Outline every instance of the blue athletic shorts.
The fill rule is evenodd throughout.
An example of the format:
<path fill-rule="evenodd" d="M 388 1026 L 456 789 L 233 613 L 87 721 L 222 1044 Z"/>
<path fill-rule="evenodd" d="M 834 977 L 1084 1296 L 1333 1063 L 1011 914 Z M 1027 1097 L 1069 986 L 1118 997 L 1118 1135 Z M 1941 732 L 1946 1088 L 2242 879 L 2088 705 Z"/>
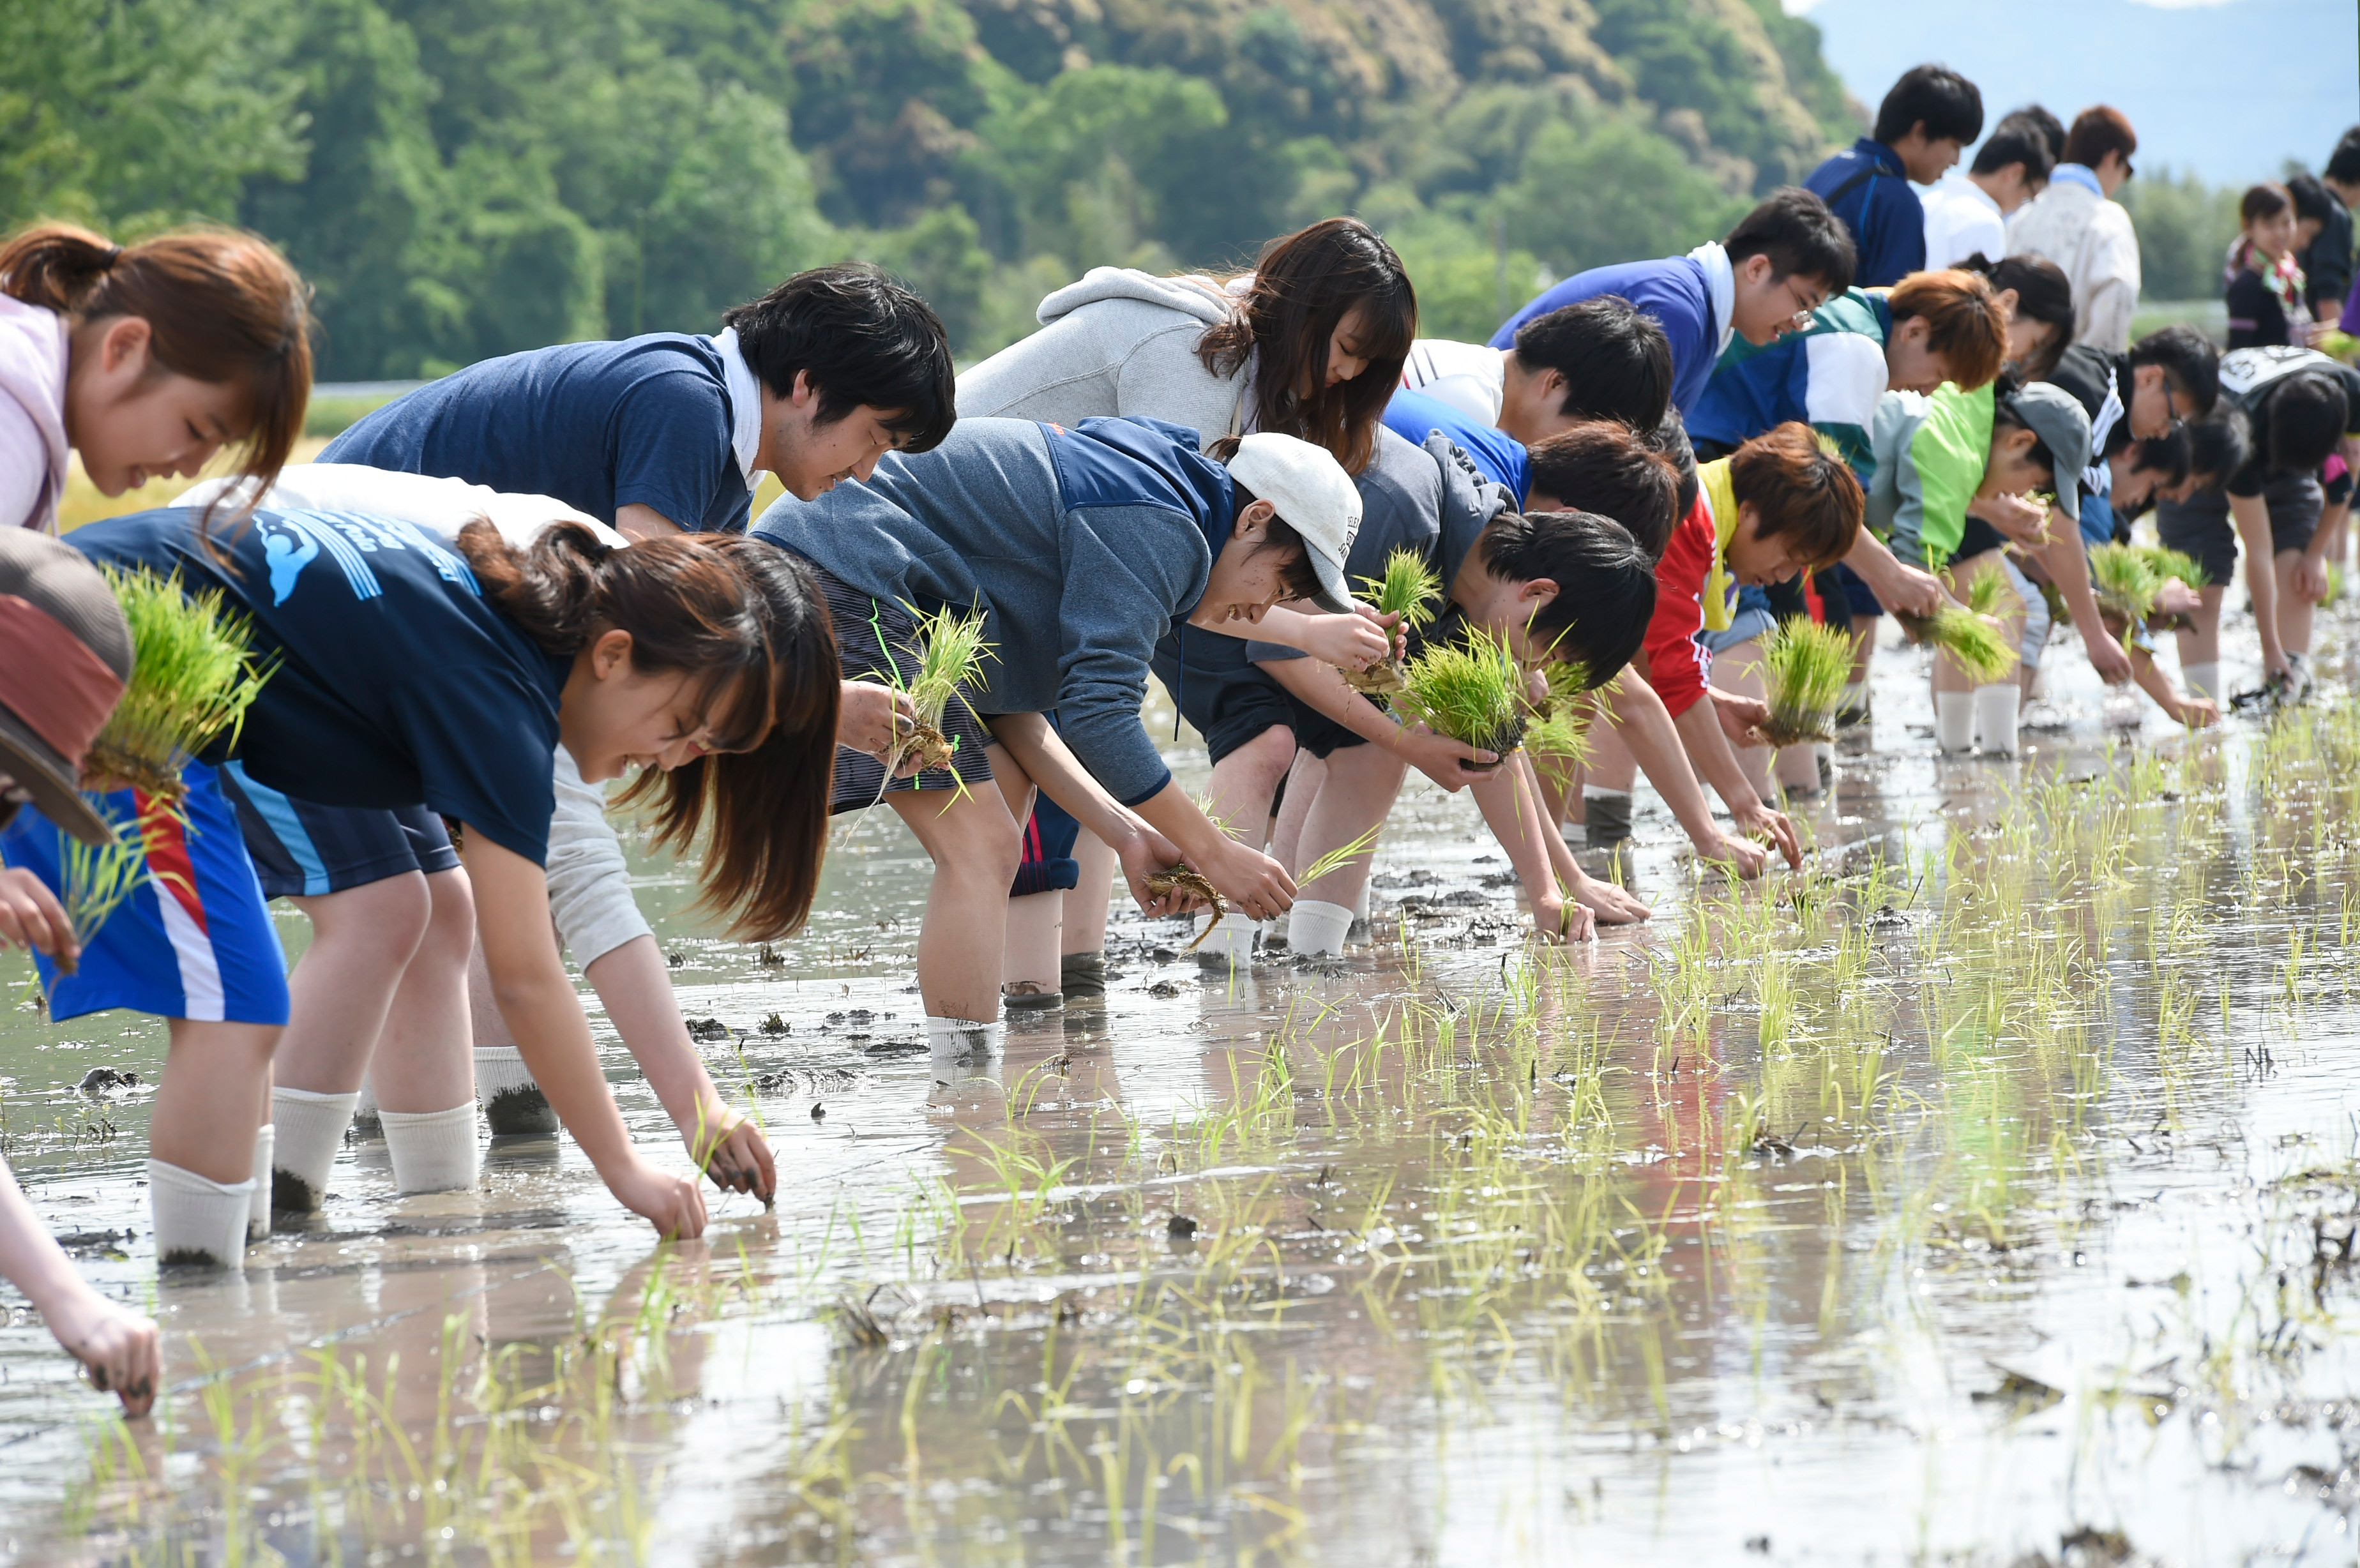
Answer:
<path fill-rule="evenodd" d="M 61 1020 L 118 1007 L 166 1018 L 284 1026 L 290 1011 L 284 953 L 266 910 L 265 898 L 235 816 L 211 768 L 192 763 L 182 770 L 187 791 L 177 811 L 158 806 L 140 791 L 120 790 L 102 797 L 102 812 L 116 823 L 146 822 L 148 877 L 115 909 L 83 948 L 76 975 L 61 976 L 45 955 L 35 954 L 53 1019 Z M 0 833 L 0 861 L 31 871 L 54 891 L 61 891 L 64 833 L 27 806 Z"/>
<path fill-rule="evenodd" d="M 457 869 L 462 864 L 441 817 L 422 805 L 387 810 L 325 806 L 290 797 L 255 780 L 234 760 L 221 769 L 220 787 L 234 809 L 263 889 L 268 897 L 315 897 L 362 886 L 412 871 L 430 873 Z"/>
<path fill-rule="evenodd" d="M 1852 618 L 1869 618 L 1882 615 L 1885 612 L 1866 583 L 1845 563 L 1839 561 L 1822 574 L 1822 583 L 1830 577 L 1841 586 Z"/>

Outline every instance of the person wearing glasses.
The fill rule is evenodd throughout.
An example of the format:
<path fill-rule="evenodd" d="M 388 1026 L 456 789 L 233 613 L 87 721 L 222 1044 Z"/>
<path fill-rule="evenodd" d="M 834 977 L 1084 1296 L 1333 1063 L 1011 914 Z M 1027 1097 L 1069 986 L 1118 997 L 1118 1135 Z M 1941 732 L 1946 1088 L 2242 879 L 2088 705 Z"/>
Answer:
<path fill-rule="evenodd" d="M 2129 346 L 2131 324 L 2141 285 L 2139 247 L 2131 216 L 2113 197 L 2132 178 L 2137 138 L 2127 118 L 2114 107 L 2099 105 L 2082 111 L 2069 131 L 2063 154 L 2044 190 L 2010 217 L 2007 227 L 2008 254 L 2049 258 L 2065 271 L 2072 286 L 2076 315 L 2075 341 L 2114 354 Z"/>
<path fill-rule="evenodd" d="M 1662 325 L 1672 356 L 1671 403 L 1686 416 L 1698 403 L 1717 362 L 1735 337 L 1760 345 L 1810 324 L 1812 311 L 1852 283 L 1856 254 L 1852 237 L 1818 196 L 1797 187 L 1781 188 L 1756 206 L 1721 242 L 1701 245 L 1687 255 L 1590 269 L 1555 285 L 1529 302 L 1491 336 L 1492 348 L 1512 349 L 1524 323 L 1584 299 L 1611 295 L 1622 297 Z"/>

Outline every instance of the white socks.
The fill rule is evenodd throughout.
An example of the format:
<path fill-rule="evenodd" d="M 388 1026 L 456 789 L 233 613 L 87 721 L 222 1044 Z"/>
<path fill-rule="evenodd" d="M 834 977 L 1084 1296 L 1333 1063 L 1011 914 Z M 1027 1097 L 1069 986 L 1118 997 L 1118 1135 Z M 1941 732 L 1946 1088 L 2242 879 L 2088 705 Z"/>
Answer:
<path fill-rule="evenodd" d="M 932 1055 L 938 1060 L 956 1061 L 981 1058 L 998 1054 L 1003 1045 L 1006 1024 L 928 1016 L 925 1020 L 928 1043 Z"/>
<path fill-rule="evenodd" d="M 2014 681 L 1978 687 L 1972 694 L 1974 721 L 1983 752 L 1997 755 L 2013 755 L 2016 749 L 2020 688 Z"/>
<path fill-rule="evenodd" d="M 1963 753 L 1972 749 L 1975 720 L 1975 695 L 1972 692 L 1942 691 L 1933 692 L 1936 716 L 1936 734 L 1939 749 L 1945 753 Z"/>
<path fill-rule="evenodd" d="M 266 1123 L 258 1129 L 253 1159 L 246 1235 L 247 1240 L 267 1239 L 270 1234 L 272 1222 L 272 1175 L 275 1142 L 274 1125 Z"/>
<path fill-rule="evenodd" d="M 2189 695 L 2218 701 L 2221 695 L 2220 663 L 2215 661 L 2195 663 L 2182 662 L 2181 674 Z"/>
<path fill-rule="evenodd" d="M 475 1185 L 479 1166 L 479 1148 L 475 1127 L 476 1105 L 471 1101 L 444 1111 L 422 1113 L 380 1112 L 398 1190 L 405 1194 L 468 1188 Z"/>
<path fill-rule="evenodd" d="M 474 1069 L 476 1093 L 491 1131 L 497 1135 L 553 1135 L 558 1129 L 557 1118 L 516 1046 L 474 1047 Z"/>
<path fill-rule="evenodd" d="M 1228 968 L 1231 964 L 1241 969 L 1249 966 L 1257 923 L 1232 911 L 1218 921 L 1195 948 L 1195 954 L 1200 963 L 1211 967 Z M 1208 910 L 1206 919 L 1209 921 L 1214 918 Z"/>
<path fill-rule="evenodd" d="M 242 1264 L 251 1203 L 252 1181 L 224 1185 L 180 1167 L 151 1159 L 145 1164 L 150 1189 L 157 1256 L 160 1264 L 239 1269 Z"/>
<path fill-rule="evenodd" d="M 1352 915 L 1355 922 L 1366 922 L 1371 919 L 1371 879 L 1364 877 L 1352 909 Z"/>
<path fill-rule="evenodd" d="M 364 1082 L 356 1096 L 352 1120 L 366 1127 L 374 1127 L 379 1121 L 379 1110 L 371 1079 L 365 1076 Z"/>
<path fill-rule="evenodd" d="M 275 1086 L 272 1098 L 274 1125 L 278 1130 L 276 1156 L 269 1169 L 277 1206 L 290 1212 L 312 1212 L 320 1208 L 332 1166 L 354 1116 L 358 1094 L 322 1094 Z"/>
<path fill-rule="evenodd" d="M 1334 903 L 1310 899 L 1297 899 L 1290 911 L 1287 935 L 1290 948 L 1297 955 L 1325 957 L 1339 956 L 1354 917 L 1350 908 Z"/>

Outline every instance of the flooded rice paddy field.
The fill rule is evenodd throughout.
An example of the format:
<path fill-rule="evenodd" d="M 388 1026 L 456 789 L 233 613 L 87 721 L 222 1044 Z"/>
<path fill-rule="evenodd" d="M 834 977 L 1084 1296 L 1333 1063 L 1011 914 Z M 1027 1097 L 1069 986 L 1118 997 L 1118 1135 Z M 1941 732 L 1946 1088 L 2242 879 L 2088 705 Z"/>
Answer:
<path fill-rule="evenodd" d="M 763 1119 L 783 1173 L 777 1209 L 721 1196 L 704 1243 L 657 1247 L 566 1143 L 496 1146 L 480 1192 L 396 1201 L 381 1143 L 351 1144 L 322 1220 L 254 1248 L 242 1278 L 157 1280 L 138 1170 L 161 1029 L 113 1016 L 55 1027 L 24 1006 L 0 1015 L 8 1155 L 90 1274 L 163 1320 L 173 1392 L 154 1421 L 126 1425 L 80 1384 L 18 1299 L 0 1338 L 0 1541 L 16 1561 L 91 1563 L 637 1562 L 909 1563 L 2350 1561 L 2360 1486 L 2360 718 L 2337 626 L 2322 637 L 2330 693 L 2301 713 L 2202 736 L 2108 731 L 2077 655 L 2060 690 L 2071 724 L 2017 762 L 1933 759 L 1916 654 L 1884 656 L 1878 745 L 1805 811 L 1819 848 L 1808 873 L 1744 887 L 1695 873 L 1643 809 L 1635 877 L 1658 917 L 1583 950 L 1534 951 L 1470 805 L 1425 789 L 1407 800 L 1380 855 L 1377 941 L 1336 965 L 1201 975 L 1173 923 L 1121 922 L 1107 1005 L 1013 1025 L 1003 1060 L 962 1073 L 925 1056 L 909 967 L 925 869 L 912 841 L 880 814 L 835 856 L 813 931 L 771 955 L 704 935 L 666 866 L 645 879 L 715 1076 Z M 637 1136 L 685 1157 L 608 1030 L 609 1069 Z M 139 1073 L 142 1084 L 91 1096 L 74 1087 L 96 1065 Z"/>

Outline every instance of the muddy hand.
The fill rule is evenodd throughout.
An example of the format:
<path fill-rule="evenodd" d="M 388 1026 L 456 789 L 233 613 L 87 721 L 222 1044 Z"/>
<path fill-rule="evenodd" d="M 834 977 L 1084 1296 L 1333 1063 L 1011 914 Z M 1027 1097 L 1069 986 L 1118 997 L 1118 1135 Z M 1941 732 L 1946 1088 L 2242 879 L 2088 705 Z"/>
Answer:
<path fill-rule="evenodd" d="M 161 1384 L 160 1345 L 155 1323 L 85 1290 L 82 1300 L 53 1316 L 52 1327 L 61 1344 L 84 1367 L 93 1389 L 116 1394 L 126 1415 L 134 1418 L 147 1414 Z"/>
<path fill-rule="evenodd" d="M 697 1159 L 707 1174 L 722 1191 L 749 1193 L 768 1205 L 775 1201 L 776 1182 L 773 1155 L 761 1133 L 751 1121 L 733 1112 L 727 1114 L 727 1128 L 710 1140 L 705 1150 Z"/>
<path fill-rule="evenodd" d="M 890 753 L 901 727 L 914 724 L 914 710 L 906 695 L 872 681 L 842 681 L 837 741 L 839 745 L 882 760 Z"/>

